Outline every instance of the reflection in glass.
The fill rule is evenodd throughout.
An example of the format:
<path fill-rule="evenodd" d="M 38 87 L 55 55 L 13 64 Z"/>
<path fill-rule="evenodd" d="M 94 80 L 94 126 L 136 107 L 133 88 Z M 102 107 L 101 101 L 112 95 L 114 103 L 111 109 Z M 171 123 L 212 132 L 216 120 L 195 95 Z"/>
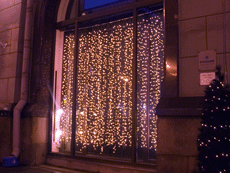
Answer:
<path fill-rule="evenodd" d="M 56 71 L 55 77 L 56 77 L 55 87 L 57 88 L 57 85 L 61 85 L 61 88 L 59 90 L 55 91 L 55 99 L 54 108 L 53 115 L 54 113 L 53 120 L 53 132 L 52 137 L 53 135 L 52 151 L 55 152 L 63 152 L 70 151 L 71 142 L 72 126 L 72 117 L 73 95 L 73 87 L 74 55 L 74 49 L 75 45 L 74 41 L 74 37 L 73 33 L 65 33 L 64 40 L 63 51 L 63 55 L 60 60 L 61 62 L 61 69 L 59 69 L 59 71 Z M 57 67 L 55 66 L 58 70 L 58 65 L 57 64 L 59 63 L 56 63 Z"/>

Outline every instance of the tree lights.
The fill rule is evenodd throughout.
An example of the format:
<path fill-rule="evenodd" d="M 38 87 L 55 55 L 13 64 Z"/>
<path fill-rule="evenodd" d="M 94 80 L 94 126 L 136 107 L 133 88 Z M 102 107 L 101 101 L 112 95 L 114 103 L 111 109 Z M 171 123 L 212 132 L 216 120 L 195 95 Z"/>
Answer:
<path fill-rule="evenodd" d="M 198 146 L 199 156 L 198 156 L 200 172 L 222 172 L 222 173 L 226 172 L 230 172 L 230 166 L 229 168 L 230 160 L 229 156 L 230 152 L 230 121 L 229 117 L 230 113 L 229 107 L 230 103 L 229 97 L 230 95 L 229 88 L 224 85 L 223 82 L 224 76 L 221 74 L 219 66 L 216 73 L 218 79 L 213 80 L 213 82 L 206 88 L 205 95 L 205 100 L 204 109 L 202 115 L 202 122 L 200 130 L 200 134 L 198 138 Z"/>

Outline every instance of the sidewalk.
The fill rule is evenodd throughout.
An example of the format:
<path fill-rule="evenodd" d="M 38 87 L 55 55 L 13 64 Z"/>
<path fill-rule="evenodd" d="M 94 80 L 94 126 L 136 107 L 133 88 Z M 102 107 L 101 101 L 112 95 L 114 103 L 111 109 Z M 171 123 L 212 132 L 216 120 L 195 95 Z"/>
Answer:
<path fill-rule="evenodd" d="M 4 167 L 0 166 L 0 173 L 85 173 L 87 172 L 73 170 L 62 168 L 52 166 L 48 165 L 40 165 L 38 166 L 21 166 L 9 168 L 8 167 Z"/>

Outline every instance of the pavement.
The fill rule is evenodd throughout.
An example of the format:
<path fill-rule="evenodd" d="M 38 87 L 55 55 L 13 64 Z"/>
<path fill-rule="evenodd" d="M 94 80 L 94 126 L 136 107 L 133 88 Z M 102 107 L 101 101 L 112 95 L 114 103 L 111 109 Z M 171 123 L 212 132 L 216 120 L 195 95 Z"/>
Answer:
<path fill-rule="evenodd" d="M 26 166 L 10 167 L 4 167 L 0 166 L 0 173 L 90 173 L 88 172 L 78 171 L 69 169 L 61 168 L 48 165 L 41 165 L 37 166 Z"/>

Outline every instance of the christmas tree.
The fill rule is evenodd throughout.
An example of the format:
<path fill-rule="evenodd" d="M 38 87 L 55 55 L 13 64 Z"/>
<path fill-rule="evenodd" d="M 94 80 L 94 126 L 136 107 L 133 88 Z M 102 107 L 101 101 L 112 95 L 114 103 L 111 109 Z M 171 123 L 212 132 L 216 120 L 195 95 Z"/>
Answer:
<path fill-rule="evenodd" d="M 205 101 L 203 109 L 201 124 L 200 133 L 198 137 L 198 151 L 199 153 L 198 158 L 199 168 L 200 172 L 205 173 L 223 173 L 227 172 L 230 173 L 230 107 L 230 101 L 229 97 L 230 97 L 229 87 L 224 85 L 223 80 L 224 82 L 224 76 L 221 72 L 221 68 L 217 66 L 216 71 L 216 77 L 206 89 L 205 92 Z"/>

